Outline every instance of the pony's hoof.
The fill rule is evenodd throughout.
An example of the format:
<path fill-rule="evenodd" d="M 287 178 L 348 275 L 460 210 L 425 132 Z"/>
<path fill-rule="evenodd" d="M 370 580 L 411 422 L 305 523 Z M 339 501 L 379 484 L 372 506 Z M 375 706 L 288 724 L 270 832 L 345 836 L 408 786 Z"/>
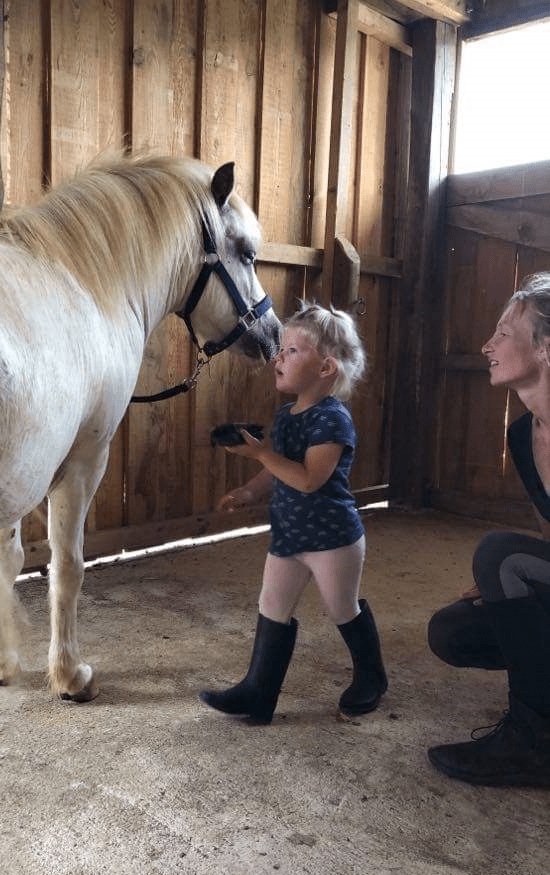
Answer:
<path fill-rule="evenodd" d="M 78 703 L 82 703 L 90 701 L 97 697 L 100 690 L 93 677 L 86 685 L 86 686 L 76 693 L 75 694 L 63 693 L 60 694 L 60 698 L 64 701 L 72 701 Z"/>
<path fill-rule="evenodd" d="M 2 654 L 3 657 L 0 663 L 0 686 L 9 686 L 17 679 L 21 671 L 21 667 L 17 653 L 15 650 L 11 649 L 10 650 Z"/>

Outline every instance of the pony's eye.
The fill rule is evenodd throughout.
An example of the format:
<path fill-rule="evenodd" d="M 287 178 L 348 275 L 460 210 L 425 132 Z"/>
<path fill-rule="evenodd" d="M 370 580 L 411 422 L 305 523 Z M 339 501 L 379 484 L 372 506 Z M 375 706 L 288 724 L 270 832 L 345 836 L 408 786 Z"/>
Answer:
<path fill-rule="evenodd" d="M 253 265 L 255 261 L 256 256 L 254 250 L 243 250 L 241 255 L 241 259 L 243 263 L 249 265 Z"/>

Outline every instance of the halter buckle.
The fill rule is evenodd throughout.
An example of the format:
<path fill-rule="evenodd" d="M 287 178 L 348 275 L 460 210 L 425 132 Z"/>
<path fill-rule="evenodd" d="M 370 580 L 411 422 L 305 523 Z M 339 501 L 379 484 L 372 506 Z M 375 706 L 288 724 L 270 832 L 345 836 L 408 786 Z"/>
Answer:
<path fill-rule="evenodd" d="M 251 309 L 244 313 L 239 321 L 245 326 L 246 330 L 248 330 L 253 327 L 258 318 L 254 310 Z"/>

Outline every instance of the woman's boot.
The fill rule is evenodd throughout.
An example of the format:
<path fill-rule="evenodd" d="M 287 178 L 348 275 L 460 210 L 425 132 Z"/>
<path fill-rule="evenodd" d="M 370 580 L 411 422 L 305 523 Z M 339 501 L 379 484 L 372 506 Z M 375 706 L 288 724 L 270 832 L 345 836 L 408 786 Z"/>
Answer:
<path fill-rule="evenodd" d="M 246 716 L 259 723 L 267 724 L 271 722 L 278 698 L 293 652 L 298 624 L 294 618 L 287 624 L 279 623 L 259 614 L 250 665 L 245 678 L 235 686 L 221 692 L 205 691 L 200 693 L 201 700 L 211 707 L 228 714 Z"/>
<path fill-rule="evenodd" d="M 509 707 L 502 720 L 485 735 L 469 742 L 436 746 L 429 749 L 428 756 L 434 766 L 449 776 L 469 783 L 490 786 L 550 786 L 550 718 L 543 717 L 510 694 Z"/>
<path fill-rule="evenodd" d="M 507 665 L 509 682 L 509 710 L 502 721 L 487 735 L 469 742 L 435 746 L 427 754 L 433 765 L 450 776 L 471 783 L 489 785 L 523 785 L 550 786 L 550 617 L 545 605 L 535 596 L 486 603 L 486 616 Z"/>
<path fill-rule="evenodd" d="M 339 702 L 340 711 L 345 715 L 352 716 L 368 713 L 377 707 L 381 697 L 387 690 L 387 678 L 381 655 L 379 638 L 374 618 L 366 600 L 360 600 L 361 613 L 351 621 L 337 627 L 349 650 L 353 661 L 353 682 L 343 693 Z"/>

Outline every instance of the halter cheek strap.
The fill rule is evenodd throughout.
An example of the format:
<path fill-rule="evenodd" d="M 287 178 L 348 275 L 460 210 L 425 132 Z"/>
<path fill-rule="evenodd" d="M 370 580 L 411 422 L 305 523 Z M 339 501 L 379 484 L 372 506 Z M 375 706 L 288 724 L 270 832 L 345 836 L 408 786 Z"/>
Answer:
<path fill-rule="evenodd" d="M 184 320 L 193 341 L 205 355 L 209 358 L 229 347 L 254 325 L 272 305 L 272 301 L 267 295 L 252 307 L 247 307 L 232 278 L 219 258 L 212 236 L 205 222 L 201 219 L 204 247 L 206 255 L 202 269 L 183 309 L 175 314 Z M 193 328 L 191 320 L 191 315 L 199 302 L 208 281 L 212 273 L 216 273 L 224 286 L 232 301 L 239 317 L 237 324 L 221 341 L 207 341 L 201 349 Z"/>

